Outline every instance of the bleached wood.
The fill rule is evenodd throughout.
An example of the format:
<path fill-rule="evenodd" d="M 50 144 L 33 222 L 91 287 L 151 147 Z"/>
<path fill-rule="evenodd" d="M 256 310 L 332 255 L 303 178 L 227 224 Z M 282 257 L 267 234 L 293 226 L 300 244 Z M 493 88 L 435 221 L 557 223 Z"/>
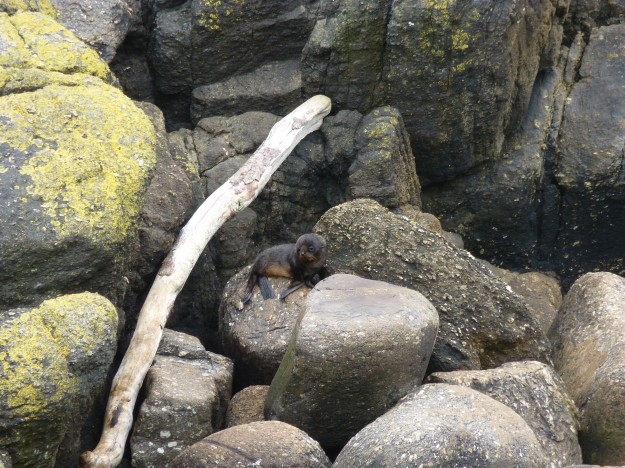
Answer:
<path fill-rule="evenodd" d="M 166 322 L 178 294 L 183 287 L 198 258 L 211 238 L 224 222 L 250 204 L 257 196 L 269 180 L 271 176 L 299 142 L 307 135 L 320 127 L 324 117 L 330 112 L 331 102 L 327 97 L 320 95 L 311 98 L 275 124 L 266 139 L 244 165 L 227 181 L 205 200 L 182 230 L 171 251 L 163 263 L 142 307 L 132 339 L 113 382 L 106 410 L 103 432 L 96 448 L 81 455 L 81 466 L 97 468 L 117 466 L 121 462 L 127 438 L 133 422 L 133 409 L 145 376 L 154 359 Z"/>

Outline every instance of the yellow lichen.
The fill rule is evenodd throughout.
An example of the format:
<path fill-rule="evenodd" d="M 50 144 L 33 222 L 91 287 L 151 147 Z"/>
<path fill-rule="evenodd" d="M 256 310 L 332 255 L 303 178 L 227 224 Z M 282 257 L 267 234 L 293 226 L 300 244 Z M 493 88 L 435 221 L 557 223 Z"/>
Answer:
<path fill-rule="evenodd" d="M 0 56 L 0 66 L 20 67 L 21 68 L 35 66 L 35 60 L 31 53 L 25 45 L 17 30 L 10 20 L 6 13 L 0 13 L 0 44 L 4 44 L 3 50 Z"/>
<path fill-rule="evenodd" d="M 59 237 L 83 236 L 109 244 L 123 242 L 133 230 L 142 206 L 142 199 L 151 171 L 155 164 L 155 130 L 148 117 L 118 90 L 108 85 L 68 87 L 53 85 L 34 92 L 10 95 L 0 98 L 0 140 L 21 151 L 31 148 L 35 153 L 20 170 L 22 174 L 30 176 L 33 184 L 25 189 L 33 198 L 41 200 L 52 226 Z"/>
<path fill-rule="evenodd" d="M 26 11 L 37 11 L 45 14 L 53 18 L 56 18 L 56 12 L 50 0 L 3 0 L 0 4 L 0 11 L 5 11 L 12 14 L 14 13 Z"/>
<path fill-rule="evenodd" d="M 224 2 L 224 0 L 202 0 L 200 4 L 202 11 L 199 18 L 198 23 L 210 30 L 219 30 L 221 26 L 220 18 L 223 16 L 229 16 L 235 11 L 231 8 L 227 7 L 223 9 L 224 3 L 231 6 L 244 6 L 247 0 L 232 0 Z"/>
<path fill-rule="evenodd" d="M 16 314 L 15 318 L 7 317 L 0 328 L 0 358 L 2 373 L 0 380 L 0 397 L 4 400 L 15 415 L 31 415 L 41 413 L 45 408 L 54 406 L 71 397 L 78 385 L 77 376 L 73 375 L 68 366 L 68 356 L 83 353 L 87 355 L 97 352 L 103 343 L 109 343 L 115 340 L 117 325 L 117 316 L 115 308 L 108 300 L 96 294 L 85 293 L 75 295 L 65 296 L 45 302 L 38 308 Z"/>
<path fill-rule="evenodd" d="M 41 63 L 40 67 L 50 71 L 56 71 L 66 73 L 72 73 L 77 72 L 90 74 L 110 82 L 112 76 L 107 65 L 96 52 L 81 41 L 70 31 L 48 16 L 35 12 L 25 12 L 9 17 L 26 45 Z"/>

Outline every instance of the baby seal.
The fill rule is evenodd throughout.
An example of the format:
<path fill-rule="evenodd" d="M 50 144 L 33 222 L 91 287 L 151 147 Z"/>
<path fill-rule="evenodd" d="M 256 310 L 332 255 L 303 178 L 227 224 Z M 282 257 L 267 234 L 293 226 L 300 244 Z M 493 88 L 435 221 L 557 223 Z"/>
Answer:
<path fill-rule="evenodd" d="M 327 255 L 325 240 L 319 235 L 312 233 L 307 233 L 299 237 L 295 244 L 283 244 L 269 248 L 260 253 L 256 259 L 249 274 L 246 290 L 242 301 L 244 304 L 250 301 L 254 286 L 258 284 L 264 299 L 274 298 L 274 293 L 268 281 L 266 276 L 292 278 L 291 283 L 287 289 L 280 294 L 279 298 L 283 299 L 293 292 L 305 285 L 312 288 L 322 277 Z"/>

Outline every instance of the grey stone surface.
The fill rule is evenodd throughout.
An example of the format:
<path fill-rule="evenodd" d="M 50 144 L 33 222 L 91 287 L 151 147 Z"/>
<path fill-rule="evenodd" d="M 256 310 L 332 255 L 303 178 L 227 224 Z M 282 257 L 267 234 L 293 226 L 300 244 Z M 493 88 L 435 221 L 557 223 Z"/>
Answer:
<path fill-rule="evenodd" d="M 550 337 L 554 345 L 554 359 L 555 369 L 561 376 L 576 404 L 580 409 L 580 440 L 585 462 L 604 465 L 622 465 L 625 460 L 625 278 L 609 273 L 588 273 L 576 281 L 567 294 L 557 317 L 550 331 Z"/>
<path fill-rule="evenodd" d="M 326 448 L 339 449 L 360 429 L 393 406 L 398 400 L 423 381 L 438 329 L 438 314 L 430 302 L 418 292 L 379 281 L 368 280 L 351 275 L 336 274 L 318 283 L 308 296 L 298 320 L 288 349 L 272 382 L 266 405 L 266 417 L 285 421 L 302 429 Z"/>
<path fill-rule="evenodd" d="M 232 427 L 238 425 L 264 420 L 264 410 L 266 398 L 269 390 L 269 385 L 253 385 L 245 388 L 235 394 L 232 398 L 229 404 L 226 416 L 226 427 Z"/>
<path fill-rule="evenodd" d="M 409 395 L 391 410 L 367 426 L 348 442 L 333 464 L 334 468 L 392 466 L 397 468 L 451 466 L 501 467 L 505 466 L 528 467 L 545 466 L 542 449 L 533 432 L 521 417 L 508 407 L 473 389 L 445 384 L 428 384 Z"/>
<path fill-rule="evenodd" d="M 395 215 L 371 200 L 356 200 L 333 208 L 326 213 L 315 227 L 315 231 L 325 238 L 328 246 L 328 266 L 336 272 L 355 274 L 367 278 L 382 280 L 419 291 L 435 305 L 440 317 L 440 329 L 429 369 L 446 371 L 495 367 L 505 362 L 526 359 L 548 360 L 549 344 L 526 303 L 504 283 L 495 277 L 477 260 L 465 251 L 456 248 L 434 232 L 414 225 L 407 217 Z"/>
<path fill-rule="evenodd" d="M 166 329 L 157 355 L 147 375 L 144 386 L 145 398 L 139 410 L 130 442 L 132 457 L 132 465 L 136 467 L 158 467 L 167 466 L 182 450 L 223 427 L 226 410 L 231 391 L 233 366 L 229 359 L 204 350 L 196 338 Z"/>
<path fill-rule="evenodd" d="M 331 463 L 317 442 L 312 439 L 302 431 L 290 425 L 277 421 L 262 421 L 232 427 L 219 432 L 204 439 L 184 451 L 170 464 L 170 468 L 193 468 L 201 466 L 220 468 L 241 468 L 253 466 L 317 468 L 329 468 Z"/>
<path fill-rule="evenodd" d="M 427 377 L 427 383 L 442 383 L 460 385 L 480 391 L 512 409 L 521 416 L 532 429 L 545 454 L 545 467 L 562 467 L 582 462 L 582 455 L 577 431 L 579 427 L 578 412 L 561 379 L 552 368 L 545 364 L 533 361 L 505 363 L 496 369 L 473 371 L 437 372 Z"/>

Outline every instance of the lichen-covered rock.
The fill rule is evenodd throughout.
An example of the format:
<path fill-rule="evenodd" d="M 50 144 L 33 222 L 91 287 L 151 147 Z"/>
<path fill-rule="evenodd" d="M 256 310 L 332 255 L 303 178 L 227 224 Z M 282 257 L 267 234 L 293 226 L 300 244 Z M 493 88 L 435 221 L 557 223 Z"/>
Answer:
<path fill-rule="evenodd" d="M 118 47 L 123 41 L 130 26 L 130 11 L 126 0 L 92 0 L 80 3 L 73 0 L 51 0 L 57 15 L 57 20 L 83 41 L 98 51 L 101 57 L 108 63 L 112 60 Z"/>
<path fill-rule="evenodd" d="M 556 175 L 561 193 L 559 220 L 561 224 L 552 254 L 560 274 L 567 278 L 567 286 L 581 274 L 588 271 L 609 271 L 620 273 L 625 267 L 625 256 L 620 242 L 615 242 L 615 233 L 625 230 L 625 216 L 622 209 L 625 199 L 625 176 L 623 154 L 625 135 L 622 128 L 625 123 L 625 60 L 622 54 L 622 45 L 625 40 L 625 24 L 617 24 L 593 30 L 584 54 L 579 72 L 580 80 L 575 83 L 567 100 L 559 136 Z"/>
<path fill-rule="evenodd" d="M 170 464 L 170 468 L 194 468 L 199 466 L 221 468 L 244 468 L 253 466 L 318 468 L 329 468 L 332 464 L 317 442 L 312 439 L 304 432 L 290 425 L 277 421 L 263 421 L 241 425 L 226 429 L 207 437 L 194 445 L 186 449 Z"/>
<path fill-rule="evenodd" d="M 576 281 L 567 294 L 550 332 L 550 337 L 554 345 L 554 359 L 555 369 L 561 376 L 575 402 L 580 409 L 580 440 L 585 462 L 606 465 L 623 465 L 625 461 L 625 278 L 609 273 L 588 273 Z"/>
<path fill-rule="evenodd" d="M 430 302 L 418 292 L 379 281 L 369 280 L 350 275 L 336 274 L 318 283 L 307 297 L 293 333 L 289 347 L 272 382 L 266 405 L 266 417 L 283 421 L 300 428 L 320 443 L 324 448 L 339 449 L 363 427 L 392 407 L 399 399 L 423 381 L 438 329 L 438 314 Z"/>
<path fill-rule="evenodd" d="M 336 272 L 355 274 L 362 277 L 382 280 L 419 291 L 432 302 L 440 316 L 440 328 L 429 370 L 454 370 L 496 367 L 504 362 L 527 359 L 547 360 L 548 342 L 525 302 L 504 283 L 495 277 L 477 260 L 465 251 L 457 249 L 435 233 L 414 225 L 408 218 L 396 215 L 371 200 L 357 200 L 332 208 L 322 217 L 314 230 L 326 239 L 328 247 L 328 266 Z"/>
<path fill-rule="evenodd" d="M 116 349 L 118 321 L 116 309 L 110 302 L 97 294 L 83 293 L 50 299 L 34 309 L 11 309 L 0 314 L 0 386 L 0 446 L 9 453 L 15 466 L 53 467 L 61 441 L 75 449 L 74 453 L 67 453 L 57 466 L 73 466 L 77 464 L 80 429 L 96 396 L 102 389 Z M 66 440 L 69 435 L 73 440 Z"/>
<path fill-rule="evenodd" d="M 128 245 L 134 239 L 144 196 L 155 162 L 155 138 L 154 127 L 144 113 L 140 110 L 117 89 L 102 83 L 98 85 L 72 87 L 52 85 L 34 91 L 0 97 L 0 262 L 13 267 L 0 271 L 0 308 L 35 302 L 53 291 L 71 292 L 86 289 L 103 293 L 115 302 L 119 301 L 125 285 L 119 278 L 124 274 Z"/>
<path fill-rule="evenodd" d="M 472 388 L 488 395 L 512 409 L 522 417 L 534 432 L 545 453 L 545 467 L 564 467 L 582 462 L 582 455 L 577 432 L 579 424 L 577 410 L 561 379 L 550 366 L 538 362 L 528 361 L 522 362 L 507 363 L 495 369 L 472 371 L 438 372 L 428 376 L 427 382 L 460 385 Z"/>
<path fill-rule="evenodd" d="M 226 427 L 232 427 L 238 425 L 264 420 L 264 410 L 266 398 L 270 387 L 267 385 L 254 385 L 245 388 L 235 394 L 229 403 L 226 418 Z"/>
<path fill-rule="evenodd" d="M 232 362 L 226 358 L 205 350 L 197 338 L 169 330 L 164 330 L 163 338 L 156 357 L 147 375 L 144 386 L 145 398 L 139 410 L 130 442 L 133 467 L 158 467 L 165 466 L 185 448 L 223 427 L 227 404 L 230 398 L 232 381 Z"/>
<path fill-rule="evenodd" d="M 28 11 L 41 12 L 50 16 L 53 18 L 57 15 L 52 4 L 51 0 L 4 0 L 0 5 L 0 12 L 5 12 L 11 14 L 23 11 Z"/>
<path fill-rule="evenodd" d="M 367 426 L 351 439 L 338 456 L 333 466 L 337 468 L 353 468 L 390 466 L 400 468 L 416 467 L 463 466 L 499 468 L 504 466 L 525 467 L 541 467 L 545 465 L 542 449 L 533 432 L 521 417 L 511 409 L 495 400 L 473 389 L 445 384 L 430 384 L 421 386 L 416 392 L 409 395 L 391 410 Z"/>

